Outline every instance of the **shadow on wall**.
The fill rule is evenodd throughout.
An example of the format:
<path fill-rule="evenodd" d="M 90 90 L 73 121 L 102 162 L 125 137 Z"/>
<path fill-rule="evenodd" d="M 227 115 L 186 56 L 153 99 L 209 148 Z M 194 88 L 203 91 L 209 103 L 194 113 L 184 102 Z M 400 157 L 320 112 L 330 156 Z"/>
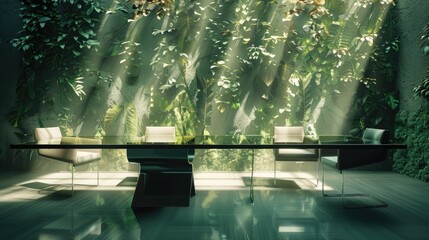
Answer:
<path fill-rule="evenodd" d="M 0 2 L 1 15 L 0 13 L 0 27 L 1 31 L 0 38 L 0 52 L 2 53 L 0 57 L 0 71 L 2 75 L 2 79 L 0 82 L 0 101 L 1 105 L 0 114 L 0 132 L 2 136 L 0 139 L 0 170 L 15 170 L 13 161 L 12 160 L 12 154 L 9 148 L 9 144 L 14 138 L 13 129 L 7 121 L 7 112 L 14 103 L 15 95 L 15 88 L 19 75 L 19 62 L 20 57 L 17 51 L 9 42 L 14 38 L 15 38 L 21 26 L 21 21 L 19 15 L 20 1 L 12 1 L 4 0 Z"/>

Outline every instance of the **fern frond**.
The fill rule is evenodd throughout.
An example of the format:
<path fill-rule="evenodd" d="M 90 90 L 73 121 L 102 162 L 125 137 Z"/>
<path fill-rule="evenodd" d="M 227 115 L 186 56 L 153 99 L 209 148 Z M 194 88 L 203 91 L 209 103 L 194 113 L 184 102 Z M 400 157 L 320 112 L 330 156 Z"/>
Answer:
<path fill-rule="evenodd" d="M 125 115 L 126 113 L 125 122 L 125 135 L 127 135 L 129 137 L 134 137 L 138 135 L 138 119 L 137 117 L 135 105 L 132 103 L 128 103 L 130 104 L 126 104 L 125 109 Z"/>
<path fill-rule="evenodd" d="M 429 45 L 429 24 L 427 25 L 425 26 L 427 27 L 424 27 L 421 34 L 420 41 L 421 47 L 425 47 L 425 46 Z"/>
<path fill-rule="evenodd" d="M 111 105 L 106 112 L 105 116 L 103 120 L 103 127 L 106 133 L 109 132 L 109 131 L 112 126 L 116 121 L 121 112 L 125 109 L 124 108 L 123 106 L 115 105 Z"/>
<path fill-rule="evenodd" d="M 416 95 L 420 96 L 429 100 L 429 67 L 426 72 L 426 75 L 421 83 L 416 87 L 413 90 Z"/>

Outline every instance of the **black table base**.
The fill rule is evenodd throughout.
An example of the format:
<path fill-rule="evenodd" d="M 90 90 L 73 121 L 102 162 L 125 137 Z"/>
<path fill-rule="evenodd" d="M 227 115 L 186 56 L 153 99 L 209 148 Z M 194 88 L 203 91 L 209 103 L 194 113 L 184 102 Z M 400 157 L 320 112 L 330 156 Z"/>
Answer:
<path fill-rule="evenodd" d="M 168 206 L 179 207 L 189 207 L 190 198 L 195 194 L 195 187 L 193 178 L 192 165 L 186 162 L 187 166 L 183 166 L 155 167 L 151 166 L 149 167 L 142 164 L 140 174 L 135 191 L 132 203 L 132 208 L 155 207 L 164 207 Z"/>

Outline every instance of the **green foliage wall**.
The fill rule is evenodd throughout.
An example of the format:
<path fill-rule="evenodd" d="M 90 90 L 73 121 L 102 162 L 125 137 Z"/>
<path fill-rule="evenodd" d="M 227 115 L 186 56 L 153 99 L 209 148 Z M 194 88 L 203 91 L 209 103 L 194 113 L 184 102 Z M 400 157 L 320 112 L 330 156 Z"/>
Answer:
<path fill-rule="evenodd" d="M 40 126 L 46 123 L 61 125 L 67 134 L 79 133 L 104 137 L 119 135 L 125 140 L 144 134 L 144 127 L 150 125 L 175 125 L 178 135 L 195 134 L 269 134 L 275 125 L 296 125 L 313 124 L 318 120 L 313 116 L 318 104 L 327 98 L 347 116 L 340 121 L 350 121 L 357 135 L 364 127 L 393 127 L 388 120 L 394 114 L 398 102 L 394 86 L 395 56 L 398 49 L 398 41 L 393 28 L 395 21 L 394 0 L 273 1 L 229 0 L 193 1 L 137 1 L 45 0 L 39 1 L 27 0 L 22 2 L 21 14 L 24 24 L 19 36 L 12 43 L 23 55 L 23 74 L 17 87 L 17 103 L 10 115 L 11 122 L 27 134 L 35 126 L 25 123 L 27 119 L 36 118 Z M 222 163 L 223 167 L 244 169 L 250 165 L 247 155 L 239 153 L 242 162 Z M 345 99 L 350 99 L 350 104 L 342 105 Z M 330 130 L 340 128 L 331 123 Z M 205 167 L 219 163 L 207 162 Z"/>
<path fill-rule="evenodd" d="M 413 90 L 416 94 L 428 100 L 429 100 L 429 68 L 428 66 L 426 73 L 426 74 L 421 83 L 416 87 Z M 420 41 L 420 45 L 426 55 L 429 55 L 429 22 L 423 29 L 421 34 Z"/>
<path fill-rule="evenodd" d="M 429 108 L 423 106 L 419 110 L 412 112 L 403 111 L 399 113 L 396 120 L 397 124 L 395 135 L 396 141 L 406 143 L 408 147 L 406 150 L 397 150 L 394 155 L 394 163 L 393 167 L 394 171 L 425 181 L 429 182 L 429 132 L 427 128 L 429 125 Z"/>

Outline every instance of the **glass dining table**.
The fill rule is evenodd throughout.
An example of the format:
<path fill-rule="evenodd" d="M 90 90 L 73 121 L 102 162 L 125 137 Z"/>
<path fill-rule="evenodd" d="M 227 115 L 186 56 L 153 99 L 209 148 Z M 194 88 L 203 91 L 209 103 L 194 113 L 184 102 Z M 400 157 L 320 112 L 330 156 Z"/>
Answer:
<path fill-rule="evenodd" d="M 134 195 L 132 206 L 134 208 L 147 206 L 143 201 L 163 202 L 156 198 L 147 199 L 141 196 L 141 192 L 148 189 L 146 176 L 149 162 L 153 163 L 155 159 L 164 159 L 168 161 L 178 160 L 184 164 L 173 164 L 169 171 L 173 173 L 181 173 L 185 164 L 191 164 L 189 160 L 189 156 L 182 158 L 173 156 L 178 151 L 192 152 L 198 149 L 244 149 L 251 150 L 251 166 L 249 194 L 250 203 L 254 203 L 254 177 L 255 151 L 259 149 L 278 149 L 282 148 L 299 149 L 317 149 L 321 150 L 326 149 L 336 150 L 343 149 L 405 149 L 408 147 L 404 144 L 391 142 L 387 143 L 371 142 L 365 142 L 358 138 L 347 136 L 319 136 L 317 141 L 310 143 L 275 143 L 273 137 L 268 135 L 250 135 L 216 136 L 211 135 L 209 136 L 176 136 L 176 142 L 170 143 L 146 142 L 142 141 L 143 138 L 137 138 L 130 140 L 122 140 L 125 138 L 108 138 L 102 139 L 101 144 L 93 144 L 79 143 L 79 141 L 73 141 L 73 143 L 42 143 L 32 142 L 11 144 L 10 149 L 116 149 L 126 149 L 129 162 L 139 163 L 141 171 Z M 185 189 L 186 193 L 178 193 L 186 200 L 178 206 L 185 206 L 189 204 L 189 200 L 195 192 L 193 181 L 192 167 L 186 169 L 191 179 L 185 183 L 191 185 Z M 174 205 L 169 203 L 178 203 L 177 198 L 170 201 L 165 202 L 165 206 Z M 162 168 L 154 169 L 152 165 L 152 171 L 162 171 Z M 151 157 L 145 157 L 148 153 L 148 150 Z M 164 196 L 172 196 L 170 193 Z M 164 158 L 163 154 L 168 154 Z"/>

